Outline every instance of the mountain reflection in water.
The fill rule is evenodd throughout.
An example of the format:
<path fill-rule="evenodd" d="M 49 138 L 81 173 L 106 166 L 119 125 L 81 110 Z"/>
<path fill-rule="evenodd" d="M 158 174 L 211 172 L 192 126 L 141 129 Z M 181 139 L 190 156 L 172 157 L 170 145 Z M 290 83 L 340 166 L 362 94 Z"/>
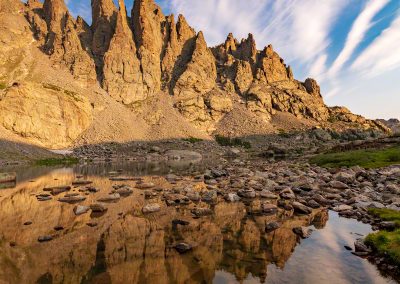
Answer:
<path fill-rule="evenodd" d="M 344 245 L 352 246 L 355 239 L 370 232 L 370 227 L 352 220 L 339 218 L 337 214 L 322 210 L 316 210 L 309 216 L 297 216 L 287 212 L 268 216 L 249 213 L 259 206 L 259 200 L 234 203 L 220 202 L 214 205 L 192 203 L 188 205 L 166 206 L 161 193 L 151 199 L 145 199 L 144 190 L 134 189 L 133 194 L 116 202 L 107 204 L 108 212 L 101 216 L 94 216 L 88 213 L 76 217 L 73 212 L 74 204 L 60 203 L 57 199 L 65 194 L 54 196 L 52 200 L 39 202 L 36 197 L 45 187 L 52 186 L 70 185 L 78 174 L 84 174 L 84 179 L 92 181 L 92 186 L 101 190 L 96 193 L 87 193 L 86 198 L 80 205 L 89 205 L 101 197 L 107 196 L 115 184 L 135 185 L 134 181 L 111 181 L 106 173 L 113 168 L 99 169 L 66 168 L 49 171 L 30 180 L 28 175 L 13 188 L 0 190 L 0 283 L 238 283 L 356 283 L 387 283 L 391 280 L 382 277 L 374 266 L 365 260 L 354 256 L 344 249 Z M 196 189 L 204 188 L 204 184 L 184 176 L 175 183 L 168 182 L 164 176 L 142 176 L 144 182 L 153 182 L 156 186 L 168 191 L 180 187 L 191 186 Z M 300 226 L 310 226 L 315 230 L 309 239 L 301 240 L 291 229 Z M 193 218 L 190 210 L 196 206 L 208 206 L 214 211 L 211 216 Z M 155 202 L 163 205 L 160 212 L 145 215 L 141 212 L 143 205 Z M 192 250 L 181 254 L 173 247 L 182 241 L 193 246 Z M 265 224 L 277 220 L 283 225 L 273 232 L 265 233 Z M 38 236 L 51 235 L 55 238 L 51 242 L 39 243 Z M 188 221 L 188 225 L 173 224 L 173 220 Z M 97 227 L 88 227 L 87 222 L 98 222 Z M 64 230 L 54 231 L 55 226 L 62 226 Z M 79 187 L 70 191 L 78 193 Z M 30 220 L 31 225 L 23 225 Z"/>

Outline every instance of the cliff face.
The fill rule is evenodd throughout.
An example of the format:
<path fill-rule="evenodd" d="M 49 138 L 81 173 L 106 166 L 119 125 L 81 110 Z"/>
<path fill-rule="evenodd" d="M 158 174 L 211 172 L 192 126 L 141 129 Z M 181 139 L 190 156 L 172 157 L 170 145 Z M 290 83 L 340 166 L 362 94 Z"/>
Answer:
<path fill-rule="evenodd" d="M 233 118 L 238 111 L 268 126 L 276 113 L 290 113 L 294 119 L 306 120 L 313 125 L 323 125 L 338 121 L 362 128 L 383 128 L 379 123 L 366 120 L 340 108 L 331 109 L 325 105 L 317 82 L 311 78 L 303 82 L 295 80 L 291 69 L 270 45 L 261 50 L 257 49 L 254 38 L 251 34 L 240 42 L 230 33 L 223 44 L 209 49 L 202 33 L 191 28 L 183 16 L 165 16 L 153 0 L 136 0 L 129 18 L 123 0 L 119 0 L 119 10 L 112 0 L 92 0 L 92 26 L 88 25 L 81 17 L 73 18 L 63 0 L 45 0 L 43 4 L 36 0 L 29 0 L 26 5 L 17 1 L 0 0 L 0 12 L 3 19 L 0 23 L 0 29 L 11 36 L 2 41 L 0 61 L 0 81 L 4 86 L 0 91 L 0 95 L 7 95 L 9 86 L 18 79 L 20 84 L 32 79 L 37 83 L 46 83 L 45 75 L 31 76 L 31 66 L 46 63 L 50 68 L 43 71 L 48 73 L 66 69 L 73 78 L 73 83 L 87 90 L 80 94 L 91 93 L 101 94 L 129 108 L 167 96 L 171 107 L 181 114 L 182 121 L 189 122 L 200 131 L 210 134 L 218 128 L 221 120 L 229 114 Z M 16 56 L 10 46 L 18 43 L 21 54 L 20 62 L 30 59 L 29 63 L 24 64 L 26 76 L 9 75 L 6 71 L 11 68 L 10 60 Z M 36 48 L 46 57 L 39 63 L 36 57 L 27 56 L 35 52 Z M 22 23 L 17 27 L 13 27 L 10 21 Z M 12 43 L 10 38 L 16 36 L 21 38 Z M 135 108 L 135 113 L 143 113 L 140 109 Z M 0 113 L 0 121 L 5 121 L 4 117 Z M 235 121 L 234 125 L 245 122 Z M 242 125 L 250 129 L 251 125 Z"/>

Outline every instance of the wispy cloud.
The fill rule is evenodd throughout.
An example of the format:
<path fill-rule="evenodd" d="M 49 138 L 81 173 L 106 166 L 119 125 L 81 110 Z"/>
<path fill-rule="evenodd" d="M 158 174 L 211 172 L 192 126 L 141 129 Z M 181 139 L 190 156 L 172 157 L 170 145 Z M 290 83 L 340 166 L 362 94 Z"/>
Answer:
<path fill-rule="evenodd" d="M 388 28 L 383 31 L 362 53 L 354 62 L 351 67 L 352 70 L 360 73 L 369 77 L 378 75 L 400 67 L 400 52 L 398 52 L 400 40 L 400 12 Z"/>
<path fill-rule="evenodd" d="M 224 40 L 228 32 L 233 32 L 235 36 L 239 38 L 246 37 L 249 32 L 254 34 L 260 48 L 272 42 L 274 47 L 289 62 L 297 61 L 320 73 L 325 67 L 326 49 L 330 43 L 329 34 L 339 14 L 348 4 L 350 0 L 293 0 L 281 1 L 267 0 L 263 1 L 257 0 L 236 1 L 228 0 L 171 0 L 170 5 L 171 10 L 177 13 L 183 13 L 196 28 L 203 30 L 208 41 L 212 45 L 216 45 Z"/>
<path fill-rule="evenodd" d="M 329 71 L 329 75 L 333 76 L 337 74 L 337 73 L 349 59 L 357 47 L 361 42 L 372 25 L 372 21 L 375 15 L 384 7 L 389 3 L 389 0 L 371 0 L 366 3 L 365 7 L 354 22 L 350 31 L 347 37 L 344 47 L 334 62 L 332 66 Z"/>

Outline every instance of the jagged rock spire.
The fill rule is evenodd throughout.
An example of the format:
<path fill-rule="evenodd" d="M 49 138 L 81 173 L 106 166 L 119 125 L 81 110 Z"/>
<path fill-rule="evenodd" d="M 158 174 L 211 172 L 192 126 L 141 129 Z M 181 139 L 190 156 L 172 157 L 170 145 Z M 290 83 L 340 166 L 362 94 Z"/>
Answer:
<path fill-rule="evenodd" d="M 225 51 L 229 53 L 237 50 L 237 41 L 234 37 L 232 33 L 229 33 L 227 38 L 225 42 Z"/>
<path fill-rule="evenodd" d="M 140 68 L 140 62 L 136 55 L 136 47 L 133 38 L 132 32 L 128 23 L 124 0 L 119 0 L 119 11 L 117 15 L 115 32 L 112 38 L 109 49 L 104 56 L 103 81 L 103 86 L 113 98 L 125 104 L 130 104 L 137 101 L 144 100 L 147 96 L 147 90 L 144 85 L 142 75 Z"/>
<path fill-rule="evenodd" d="M 179 14 L 177 23 L 176 27 L 178 36 L 180 42 L 185 42 L 190 39 L 196 36 L 196 32 L 195 31 L 187 22 L 185 18 L 182 14 Z"/>
<path fill-rule="evenodd" d="M 62 30 L 65 26 L 66 22 L 66 15 L 68 10 L 63 0 L 45 0 L 43 7 L 44 11 L 45 20 L 47 24 L 48 34 L 46 40 L 45 49 L 48 54 L 53 54 L 59 51 L 55 47 L 59 46 L 62 42 Z"/>
<path fill-rule="evenodd" d="M 98 67 L 102 67 L 102 58 L 105 52 L 108 50 L 111 39 L 114 33 L 115 26 L 117 13 L 117 9 L 113 1 L 114 0 L 91 0 L 92 14 L 92 25 L 93 37 L 92 50 L 96 58 L 96 64 Z"/>
<path fill-rule="evenodd" d="M 182 75 L 180 76 L 175 85 L 174 94 L 178 97 L 186 99 L 189 98 L 204 94 L 212 90 L 216 85 L 217 72 L 216 69 L 215 59 L 211 51 L 207 46 L 203 33 L 199 32 L 196 38 L 193 52 L 191 59 Z"/>
<path fill-rule="evenodd" d="M 150 93 L 158 92 L 161 88 L 161 57 L 163 53 L 165 38 L 161 31 L 163 26 L 165 25 L 165 18 L 159 6 L 155 4 L 153 0 L 136 0 L 132 9 L 132 18 L 134 35 L 142 68 L 144 81 L 147 86 Z"/>

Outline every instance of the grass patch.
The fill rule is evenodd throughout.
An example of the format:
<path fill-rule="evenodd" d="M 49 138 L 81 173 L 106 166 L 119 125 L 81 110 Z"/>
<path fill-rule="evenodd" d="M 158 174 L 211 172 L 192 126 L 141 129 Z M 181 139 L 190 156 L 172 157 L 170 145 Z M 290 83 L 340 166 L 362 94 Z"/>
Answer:
<path fill-rule="evenodd" d="M 394 164 L 400 164 L 400 145 L 396 145 L 398 146 L 382 149 L 373 149 L 359 150 L 349 151 L 337 153 L 331 153 L 321 154 L 314 157 L 310 159 L 311 163 L 316 165 L 330 168 L 360 166 L 366 168 L 376 168 L 388 166 Z"/>
<path fill-rule="evenodd" d="M 400 229 L 391 232 L 385 231 L 381 231 L 374 233 L 369 234 L 366 238 L 365 243 L 373 248 L 378 252 L 382 254 L 387 255 L 395 264 L 400 265 Z M 399 228 L 400 226 L 400 212 L 398 211 L 385 208 L 371 208 L 367 211 L 371 214 L 385 221 L 394 221 Z"/>
<path fill-rule="evenodd" d="M 203 141 L 203 139 L 192 137 L 188 137 L 190 138 L 185 138 L 181 140 L 184 141 L 194 144 L 195 143 L 197 143 Z"/>
<path fill-rule="evenodd" d="M 378 252 L 382 254 L 387 255 L 395 264 L 400 265 L 400 228 L 392 232 L 384 231 L 380 231 L 376 233 L 369 234 L 366 238 L 365 243 L 373 248 Z"/>
<path fill-rule="evenodd" d="M 35 161 L 35 164 L 39 166 L 46 166 L 65 165 L 70 165 L 79 163 L 79 159 L 77 158 L 70 157 L 66 157 L 64 158 L 53 158 L 43 159 Z"/>
<path fill-rule="evenodd" d="M 215 138 L 216 141 L 219 145 L 224 146 L 231 146 L 242 147 L 246 149 L 250 149 L 251 148 L 251 144 L 249 142 L 241 140 L 242 139 L 236 138 L 231 138 L 218 135 Z"/>
<path fill-rule="evenodd" d="M 394 221 L 399 228 L 400 226 L 400 212 L 395 210 L 384 208 L 371 208 L 367 211 L 372 215 L 378 217 L 384 221 Z"/>

